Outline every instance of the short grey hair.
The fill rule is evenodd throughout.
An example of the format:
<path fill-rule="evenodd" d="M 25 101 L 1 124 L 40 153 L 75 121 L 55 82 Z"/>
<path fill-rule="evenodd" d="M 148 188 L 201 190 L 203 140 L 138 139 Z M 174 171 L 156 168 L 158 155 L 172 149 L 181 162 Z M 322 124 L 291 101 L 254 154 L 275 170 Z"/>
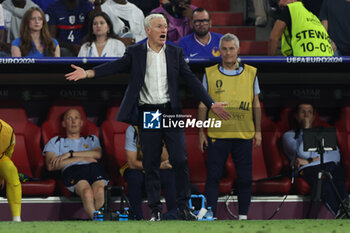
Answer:
<path fill-rule="evenodd" d="M 240 47 L 239 42 L 239 40 L 237 36 L 233 34 L 229 33 L 228 33 L 224 35 L 220 38 L 219 47 L 220 48 L 223 40 L 224 41 L 231 41 L 233 40 L 238 48 Z"/>
<path fill-rule="evenodd" d="M 144 26 L 145 28 L 150 27 L 151 27 L 150 24 L 151 21 L 156 18 L 162 18 L 166 20 L 166 17 L 165 19 L 164 15 L 157 13 L 153 13 L 155 14 L 151 14 L 147 16 L 144 20 Z"/>

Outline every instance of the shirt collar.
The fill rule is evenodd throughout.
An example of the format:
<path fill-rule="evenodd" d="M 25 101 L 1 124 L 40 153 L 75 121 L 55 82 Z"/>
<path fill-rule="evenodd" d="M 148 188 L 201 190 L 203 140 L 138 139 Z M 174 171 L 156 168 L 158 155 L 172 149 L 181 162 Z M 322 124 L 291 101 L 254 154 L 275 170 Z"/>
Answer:
<path fill-rule="evenodd" d="M 209 32 L 209 39 L 207 43 L 205 44 L 200 41 L 197 37 L 195 33 L 193 33 L 194 38 L 196 42 L 200 44 L 200 45 L 204 47 L 205 46 L 209 44 L 210 44 L 212 37 L 211 36 L 211 32 Z"/>
<path fill-rule="evenodd" d="M 146 43 L 147 47 L 147 52 L 152 52 L 156 53 L 155 51 L 150 48 L 148 41 L 148 38 Z M 162 48 L 159 52 L 159 53 L 156 54 L 158 54 L 162 52 L 165 51 L 166 45 L 166 43 L 165 43 Z"/>
<path fill-rule="evenodd" d="M 219 66 L 219 70 L 225 74 L 230 75 L 236 75 L 242 73 L 243 69 L 243 67 L 239 62 L 239 65 L 237 69 L 232 70 L 228 70 L 224 68 L 223 68 L 221 64 Z"/>

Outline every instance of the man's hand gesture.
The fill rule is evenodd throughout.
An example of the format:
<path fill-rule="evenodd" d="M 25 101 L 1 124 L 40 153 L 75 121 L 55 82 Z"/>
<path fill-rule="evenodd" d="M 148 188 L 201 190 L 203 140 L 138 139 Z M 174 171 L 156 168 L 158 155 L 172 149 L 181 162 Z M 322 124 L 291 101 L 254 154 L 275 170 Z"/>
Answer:
<path fill-rule="evenodd" d="M 72 72 L 65 75 L 66 79 L 70 81 L 77 81 L 81 79 L 85 79 L 88 78 L 88 74 L 87 71 L 86 71 L 80 67 L 76 66 L 72 64 L 71 67 L 76 70 Z"/>
<path fill-rule="evenodd" d="M 211 110 L 222 120 L 229 120 L 231 118 L 231 114 L 224 109 L 224 105 L 225 106 L 228 104 L 224 102 L 218 102 L 214 103 L 211 107 Z"/>

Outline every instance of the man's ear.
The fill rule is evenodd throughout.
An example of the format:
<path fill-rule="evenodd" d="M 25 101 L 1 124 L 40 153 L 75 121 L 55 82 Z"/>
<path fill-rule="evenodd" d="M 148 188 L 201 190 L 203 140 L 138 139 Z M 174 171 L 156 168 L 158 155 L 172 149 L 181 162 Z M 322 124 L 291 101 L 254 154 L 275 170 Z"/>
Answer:
<path fill-rule="evenodd" d="M 147 35 L 149 35 L 150 31 L 150 27 L 146 27 L 145 30 Z"/>

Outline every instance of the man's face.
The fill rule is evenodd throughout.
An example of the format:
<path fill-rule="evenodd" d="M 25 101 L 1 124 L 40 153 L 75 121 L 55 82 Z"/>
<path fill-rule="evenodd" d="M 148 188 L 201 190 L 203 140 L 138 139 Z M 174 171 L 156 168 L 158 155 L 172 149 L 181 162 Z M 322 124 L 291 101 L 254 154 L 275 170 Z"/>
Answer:
<path fill-rule="evenodd" d="M 62 125 L 66 130 L 67 133 L 72 134 L 80 133 L 81 128 L 83 124 L 83 121 L 79 112 L 75 109 L 68 110 L 65 115 L 63 120 Z"/>
<path fill-rule="evenodd" d="M 236 44 L 234 40 L 229 40 L 231 41 L 222 41 L 221 45 L 219 49 L 220 53 L 222 57 L 222 62 L 225 64 L 229 64 L 236 63 L 239 52 L 239 49 Z"/>
<path fill-rule="evenodd" d="M 148 27 L 146 28 L 146 32 L 148 36 L 148 38 L 151 43 L 155 43 L 157 45 L 162 46 L 164 45 L 166 41 L 167 31 L 167 23 L 165 19 L 166 18 L 153 18 L 150 22 L 150 27 Z"/>
<path fill-rule="evenodd" d="M 195 12 L 193 15 L 193 19 L 192 19 L 194 31 L 197 36 L 200 37 L 207 35 L 210 30 L 211 26 L 211 21 L 207 12 L 205 11 L 201 12 Z"/>
<path fill-rule="evenodd" d="M 305 121 L 309 121 L 310 125 L 312 125 L 312 123 L 314 120 L 314 110 L 312 105 L 308 104 L 300 104 L 298 108 L 298 110 L 296 114 L 296 119 L 300 126 L 304 125 Z"/>

